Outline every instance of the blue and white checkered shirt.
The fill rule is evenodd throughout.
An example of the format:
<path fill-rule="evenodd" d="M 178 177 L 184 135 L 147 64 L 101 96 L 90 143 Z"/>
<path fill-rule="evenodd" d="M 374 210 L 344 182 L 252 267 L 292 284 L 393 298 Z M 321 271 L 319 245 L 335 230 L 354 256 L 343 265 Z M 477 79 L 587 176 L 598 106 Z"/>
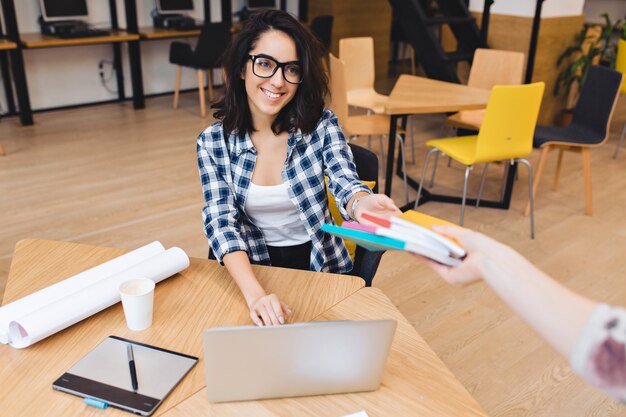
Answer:
<path fill-rule="evenodd" d="M 338 273 L 349 272 L 352 268 L 352 262 L 341 238 L 327 234 L 320 230 L 322 224 L 333 222 L 328 206 L 324 177 L 328 177 L 328 188 L 335 197 L 342 217 L 349 219 L 344 206 L 357 191 L 371 193 L 370 188 L 361 183 L 357 175 L 351 151 L 338 124 L 337 117 L 329 110 L 325 110 L 315 130 L 310 134 L 304 135 L 299 132 L 289 134 L 287 146 L 287 158 L 281 175 L 288 187 L 290 198 L 300 212 L 300 217 L 312 242 L 310 270 Z M 250 220 L 244 210 L 248 189 L 256 162 L 256 150 L 249 135 L 242 136 L 231 132 L 226 139 L 221 122 L 216 122 L 198 136 L 197 145 L 199 171 L 206 204 L 202 211 L 205 231 L 211 249 L 220 263 L 224 255 L 237 250 L 246 251 L 252 263 L 270 265 L 270 258 L 262 233 Z"/>

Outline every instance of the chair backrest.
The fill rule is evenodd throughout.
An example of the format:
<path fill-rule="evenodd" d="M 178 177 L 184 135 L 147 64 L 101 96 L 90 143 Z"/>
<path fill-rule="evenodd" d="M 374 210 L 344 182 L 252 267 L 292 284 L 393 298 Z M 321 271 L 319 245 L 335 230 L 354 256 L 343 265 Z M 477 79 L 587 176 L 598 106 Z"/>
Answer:
<path fill-rule="evenodd" d="M 311 21 L 310 28 L 311 30 L 316 36 L 320 41 L 324 48 L 326 54 L 330 49 L 331 42 L 332 36 L 333 16 L 329 15 L 321 15 L 316 17 Z"/>
<path fill-rule="evenodd" d="M 496 85 L 518 85 L 522 83 L 523 79 L 525 55 L 521 52 L 499 50 L 478 48 L 475 52 L 468 80 L 468 86 L 486 89 L 490 89 Z"/>
<path fill-rule="evenodd" d="M 228 46 L 231 36 L 229 23 L 220 22 L 218 23 L 207 23 L 202 28 L 194 52 L 195 56 L 200 68 L 206 69 L 219 67 L 219 60 Z"/>
<path fill-rule="evenodd" d="M 376 154 L 367 149 L 351 143 L 349 145 L 351 149 L 356 167 L 357 173 L 362 181 L 376 181 L 373 192 L 378 192 L 378 158 Z M 366 286 L 370 286 L 379 266 L 384 251 L 369 251 L 357 245 L 355 252 L 354 266 L 350 274 L 361 277 L 365 281 Z"/>
<path fill-rule="evenodd" d="M 362 147 L 352 143 L 349 143 L 354 159 L 358 176 L 363 181 L 375 181 L 376 185 L 372 189 L 373 193 L 378 193 L 378 158 L 376 154 L 368 149 Z"/>
<path fill-rule="evenodd" d="M 593 142 L 584 142 L 587 144 L 601 144 L 608 136 L 610 123 L 620 91 L 623 74 L 605 67 L 595 66 L 591 66 L 577 103 L 573 112 L 572 124 L 575 126 L 580 126 L 595 133 Z"/>
<path fill-rule="evenodd" d="M 534 133 L 545 85 L 542 81 L 537 83 L 515 86 L 497 86 L 493 87 L 485 113 L 484 119 L 478 134 L 475 159 L 476 163 L 517 158 L 526 156 L 531 153 Z"/>
<path fill-rule="evenodd" d="M 622 94 L 626 94 L 626 40 L 620 38 L 618 42 L 618 47 L 615 68 L 618 72 L 621 72 L 624 76 L 621 86 L 621 90 Z"/>
<path fill-rule="evenodd" d="M 347 91 L 365 88 L 374 88 L 375 78 L 374 42 L 372 37 L 357 37 L 355 38 L 344 38 L 339 40 L 339 58 L 345 63 L 346 81 L 346 87 Z"/>
<path fill-rule="evenodd" d="M 348 119 L 348 108 L 346 82 L 345 69 L 345 63 L 331 54 L 329 55 L 330 63 L 330 82 L 331 86 L 330 90 L 331 98 L 329 105 L 330 109 L 337 115 L 340 125 L 345 127 Z"/>

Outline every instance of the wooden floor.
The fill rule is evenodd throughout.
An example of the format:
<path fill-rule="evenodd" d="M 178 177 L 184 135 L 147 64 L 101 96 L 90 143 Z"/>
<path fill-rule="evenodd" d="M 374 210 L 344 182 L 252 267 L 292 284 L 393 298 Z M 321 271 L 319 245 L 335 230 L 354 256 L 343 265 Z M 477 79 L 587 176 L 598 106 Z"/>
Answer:
<path fill-rule="evenodd" d="M 22 128 L 15 117 L 0 121 L 0 140 L 8 155 L 0 158 L 0 296 L 4 288 L 14 246 L 21 238 L 34 237 L 87 243 L 132 249 L 157 239 L 167 246 L 181 246 L 190 256 L 205 257 L 207 249 L 201 218 L 202 198 L 196 164 L 195 137 L 211 120 L 200 118 L 196 94 L 183 94 L 179 111 L 171 110 L 171 97 L 148 99 L 146 110 L 134 111 L 128 103 L 35 114 L 36 125 Z M 500 301 L 484 283 L 461 289 L 446 285 L 413 257 L 400 253 L 386 253 L 374 283 L 386 293 L 491 416 L 626 416 L 626 407 L 613 402 L 578 379 L 566 364 Z M 565 157 L 560 190 L 550 191 L 555 155 L 549 160 L 536 202 L 536 240 L 529 240 L 528 219 L 522 215 L 527 199 L 527 175 L 523 169 L 516 184 L 510 210 L 467 208 L 466 224 L 511 245 L 564 284 L 591 297 L 617 304 L 626 303 L 626 148 L 616 161 L 610 157 L 626 117 L 626 100 L 621 99 L 608 145 L 593 150 L 594 216 L 584 216 L 580 156 L 572 154 Z M 423 141 L 439 133 L 441 116 L 416 117 L 416 142 L 417 164 L 409 167 L 417 177 L 424 155 Z M 460 166 L 440 164 L 437 189 L 459 192 L 463 176 Z M 424 212 L 457 221 L 459 206 L 430 202 L 421 207 Z M 500 187 L 501 167 L 494 167 L 489 176 L 485 197 L 496 197 Z M 401 180 L 394 180 L 393 198 L 402 205 Z M 471 191 L 476 192 L 480 169 L 472 174 Z M 536 162 L 539 153 L 532 154 L 531 162 Z"/>

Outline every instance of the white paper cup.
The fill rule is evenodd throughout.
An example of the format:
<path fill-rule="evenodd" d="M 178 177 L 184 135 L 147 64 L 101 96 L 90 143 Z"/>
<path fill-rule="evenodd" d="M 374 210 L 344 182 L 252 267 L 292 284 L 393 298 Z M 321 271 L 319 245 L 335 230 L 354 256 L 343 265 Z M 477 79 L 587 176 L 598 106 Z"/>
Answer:
<path fill-rule="evenodd" d="M 127 325 L 130 330 L 139 331 L 144 330 L 150 327 L 152 323 L 155 282 L 146 278 L 137 278 L 123 282 L 119 287 L 120 294 Z"/>

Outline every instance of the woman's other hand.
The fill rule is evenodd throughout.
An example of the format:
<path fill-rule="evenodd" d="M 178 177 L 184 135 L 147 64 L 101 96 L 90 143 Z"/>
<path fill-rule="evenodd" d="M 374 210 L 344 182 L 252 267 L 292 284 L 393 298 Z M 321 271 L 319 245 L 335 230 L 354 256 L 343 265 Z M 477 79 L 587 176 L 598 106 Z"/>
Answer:
<path fill-rule="evenodd" d="M 288 306 L 281 301 L 276 294 L 271 294 L 262 296 L 251 303 L 249 307 L 250 311 L 250 316 L 253 322 L 258 326 L 285 324 L 292 313 Z"/>

